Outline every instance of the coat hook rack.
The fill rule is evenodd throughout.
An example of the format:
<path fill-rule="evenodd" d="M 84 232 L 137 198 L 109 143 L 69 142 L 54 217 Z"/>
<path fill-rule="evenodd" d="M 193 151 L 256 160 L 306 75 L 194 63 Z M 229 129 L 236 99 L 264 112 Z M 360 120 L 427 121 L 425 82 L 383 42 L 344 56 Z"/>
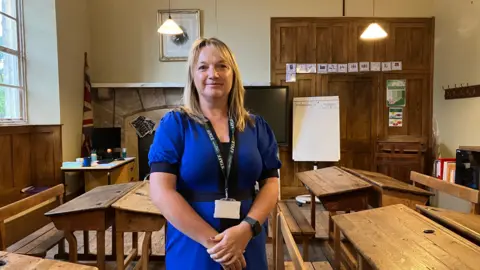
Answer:
<path fill-rule="evenodd" d="M 456 99 L 467 98 L 480 97 L 480 85 L 475 85 L 469 86 L 468 82 L 465 87 L 462 82 L 459 87 L 457 87 L 456 83 L 454 88 L 450 88 L 448 84 L 446 90 L 443 85 L 442 88 L 445 92 L 444 95 L 445 99 Z"/>

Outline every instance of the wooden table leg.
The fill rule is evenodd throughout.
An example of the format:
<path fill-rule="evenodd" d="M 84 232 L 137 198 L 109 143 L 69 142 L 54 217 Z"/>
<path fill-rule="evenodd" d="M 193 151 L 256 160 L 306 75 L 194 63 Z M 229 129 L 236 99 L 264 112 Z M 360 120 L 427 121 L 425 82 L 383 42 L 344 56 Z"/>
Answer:
<path fill-rule="evenodd" d="M 333 267 L 335 270 L 339 270 L 340 268 L 340 261 L 341 255 L 340 240 L 341 242 L 340 233 L 340 229 L 335 223 L 333 224 L 334 228 L 334 263 Z"/>
<path fill-rule="evenodd" d="M 312 191 L 310 191 L 311 207 L 311 224 L 312 228 L 316 231 L 316 198 Z"/>
<path fill-rule="evenodd" d="M 104 270 L 105 268 L 105 231 L 101 230 L 99 230 L 96 235 L 97 243 L 97 266 L 99 270 Z"/>
<path fill-rule="evenodd" d="M 115 233 L 116 237 L 116 257 L 117 267 L 116 269 L 120 270 L 124 270 L 125 266 L 124 265 L 124 233 L 122 232 L 117 232 Z"/>
<path fill-rule="evenodd" d="M 151 249 L 152 247 L 150 245 L 151 240 L 152 232 L 145 232 L 145 235 L 142 247 L 142 253 L 141 258 L 142 270 L 148 270 L 149 257 L 151 253 Z"/>
<path fill-rule="evenodd" d="M 70 262 L 75 263 L 77 263 L 78 259 L 77 250 L 77 240 L 72 231 L 65 231 L 64 234 L 67 241 L 69 245 L 69 258 Z"/>
<path fill-rule="evenodd" d="M 90 253 L 89 248 L 89 231 L 83 231 L 83 238 L 84 242 L 83 240 L 84 248 L 84 254 L 86 255 Z"/>
<path fill-rule="evenodd" d="M 309 242 L 310 238 L 304 236 L 303 239 L 303 259 L 304 261 L 308 261 L 309 259 L 308 260 L 309 250 Z"/>

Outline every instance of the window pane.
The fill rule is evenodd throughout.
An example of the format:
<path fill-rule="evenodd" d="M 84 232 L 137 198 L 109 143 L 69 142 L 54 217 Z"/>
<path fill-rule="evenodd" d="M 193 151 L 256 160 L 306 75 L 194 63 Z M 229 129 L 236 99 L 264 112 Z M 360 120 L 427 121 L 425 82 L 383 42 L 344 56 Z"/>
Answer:
<path fill-rule="evenodd" d="M 9 85 L 20 86 L 19 69 L 19 61 L 17 56 L 2 52 L 0 52 L 0 83 Z"/>
<path fill-rule="evenodd" d="M 18 43 L 17 34 L 18 36 L 17 29 L 17 25 L 16 21 L 10 18 L 0 14 L 0 45 L 14 50 L 18 50 Z"/>
<path fill-rule="evenodd" d="M 5 87 L 0 87 L 0 120 L 8 119 L 19 120 L 23 119 L 23 90 L 21 89 Z"/>
<path fill-rule="evenodd" d="M 11 16 L 16 18 L 16 0 L 0 0 L 0 11 L 1 11 Z"/>

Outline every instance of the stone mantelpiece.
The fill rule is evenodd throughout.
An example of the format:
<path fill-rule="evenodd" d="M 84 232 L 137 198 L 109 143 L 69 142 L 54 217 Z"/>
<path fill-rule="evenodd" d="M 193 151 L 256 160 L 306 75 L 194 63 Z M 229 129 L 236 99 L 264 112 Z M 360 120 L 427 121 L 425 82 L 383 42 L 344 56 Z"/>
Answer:
<path fill-rule="evenodd" d="M 182 89 L 174 88 L 92 88 L 92 101 L 93 109 L 94 127 L 121 127 L 122 131 L 122 147 L 126 147 L 128 155 L 138 157 L 138 137 L 136 132 L 130 123 L 139 116 L 143 116 L 155 122 L 155 129 L 165 113 L 180 105 L 183 93 Z M 138 175 L 138 166 L 136 166 L 136 175 Z M 137 162 L 145 162 L 138 159 Z"/>

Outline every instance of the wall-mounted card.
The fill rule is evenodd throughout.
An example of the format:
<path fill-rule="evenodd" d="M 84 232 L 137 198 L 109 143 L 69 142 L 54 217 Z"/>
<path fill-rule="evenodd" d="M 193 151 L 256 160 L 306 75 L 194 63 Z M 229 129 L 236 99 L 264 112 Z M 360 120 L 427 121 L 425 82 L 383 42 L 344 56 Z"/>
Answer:
<path fill-rule="evenodd" d="M 369 71 L 370 69 L 370 63 L 368 62 L 360 62 L 359 64 L 359 68 L 361 72 L 364 71 Z"/>
<path fill-rule="evenodd" d="M 347 73 L 348 71 L 348 64 L 338 64 L 338 72 L 341 73 Z"/>
<path fill-rule="evenodd" d="M 307 73 L 316 73 L 316 64 L 307 64 Z"/>
<path fill-rule="evenodd" d="M 286 82 L 296 82 L 296 73 L 286 73 Z"/>
<path fill-rule="evenodd" d="M 379 62 L 371 62 L 370 65 L 370 70 L 373 71 L 381 71 L 381 63 Z"/>
<path fill-rule="evenodd" d="M 318 64 L 317 67 L 317 73 L 323 74 L 327 74 L 328 72 L 328 65 L 326 64 Z"/>
<path fill-rule="evenodd" d="M 348 66 L 348 72 L 358 72 L 358 63 L 349 63 Z"/>
<path fill-rule="evenodd" d="M 395 62 L 391 62 L 391 70 L 402 70 L 402 63 L 401 61 L 397 61 Z"/>
<path fill-rule="evenodd" d="M 337 71 L 337 64 L 328 64 L 328 73 L 336 73 Z"/>
<path fill-rule="evenodd" d="M 296 71 L 296 64 L 294 63 L 287 63 L 286 66 L 286 73 L 295 73 Z"/>
<path fill-rule="evenodd" d="M 307 70 L 307 64 L 297 64 L 296 67 L 296 73 L 308 73 Z"/>
<path fill-rule="evenodd" d="M 382 71 L 391 71 L 391 62 L 382 62 Z"/>

